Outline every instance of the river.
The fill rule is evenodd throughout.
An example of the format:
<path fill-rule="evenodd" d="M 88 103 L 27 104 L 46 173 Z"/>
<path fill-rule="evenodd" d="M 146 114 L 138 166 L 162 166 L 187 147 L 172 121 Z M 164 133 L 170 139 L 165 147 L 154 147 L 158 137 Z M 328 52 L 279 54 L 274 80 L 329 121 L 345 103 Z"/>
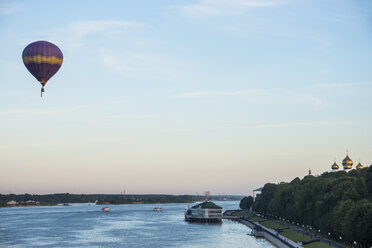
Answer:
<path fill-rule="evenodd" d="M 205 224 L 189 223 L 184 221 L 184 211 L 188 204 L 144 204 L 122 205 L 109 205 L 111 212 L 100 212 L 102 206 L 91 204 L 72 204 L 72 206 L 18 207 L 0 209 L 0 247 L 116 247 L 228 247 L 270 248 L 275 247 L 264 239 L 257 239 L 248 235 L 251 230 L 244 225 L 227 220 L 223 220 L 222 224 Z M 214 201 L 223 208 L 223 211 L 229 209 L 237 209 L 239 202 L 233 201 Z M 154 212 L 153 207 L 162 207 L 162 212 Z"/>

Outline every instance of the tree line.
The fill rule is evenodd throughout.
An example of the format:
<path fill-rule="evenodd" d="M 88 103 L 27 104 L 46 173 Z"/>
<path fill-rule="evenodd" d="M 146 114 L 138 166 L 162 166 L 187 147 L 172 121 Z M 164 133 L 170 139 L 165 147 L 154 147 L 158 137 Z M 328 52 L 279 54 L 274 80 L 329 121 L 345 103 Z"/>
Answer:
<path fill-rule="evenodd" d="M 355 241 L 369 248 L 372 244 L 372 166 L 359 170 L 352 170 L 348 172 L 343 171 L 335 172 L 326 172 L 317 177 L 312 177 L 308 176 L 302 179 L 296 178 L 289 183 L 281 183 L 277 184 L 267 183 L 263 188 L 261 194 L 257 195 L 252 207 L 255 212 L 273 216 L 314 228 L 326 236 L 328 236 L 352 243 Z"/>
<path fill-rule="evenodd" d="M 0 207 L 8 206 L 8 201 L 16 201 L 18 205 L 27 205 L 26 201 L 32 201 L 39 202 L 39 205 L 56 205 L 62 203 L 86 203 L 90 202 L 93 203 L 97 201 L 98 204 L 129 204 L 141 202 L 142 203 L 186 203 L 203 200 L 203 196 L 181 195 L 160 195 L 156 194 L 140 195 L 129 195 L 107 194 L 77 194 L 61 193 L 59 194 L 48 194 L 44 195 L 32 194 L 10 194 L 6 195 L 0 194 Z"/>

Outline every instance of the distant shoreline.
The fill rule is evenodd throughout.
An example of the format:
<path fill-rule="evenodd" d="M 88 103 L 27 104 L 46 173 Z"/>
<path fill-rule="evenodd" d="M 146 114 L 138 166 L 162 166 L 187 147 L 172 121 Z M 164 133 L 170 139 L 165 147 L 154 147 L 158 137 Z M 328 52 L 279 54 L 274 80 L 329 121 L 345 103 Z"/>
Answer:
<path fill-rule="evenodd" d="M 0 206 L 0 208 L 11 208 L 26 207 L 35 207 L 50 206 L 58 206 L 58 204 L 50 204 L 48 205 L 23 205 L 7 206 Z"/>
<path fill-rule="evenodd" d="M 0 207 L 30 206 L 52 206 L 65 203 L 88 203 L 102 205 L 140 204 L 150 204 L 173 203 L 190 203 L 204 200 L 206 196 L 194 195 L 177 195 L 145 194 L 141 195 L 137 194 L 128 195 L 120 194 L 75 194 L 63 193 L 61 194 L 33 195 L 27 194 L 16 195 L 14 194 L 4 195 L 0 194 Z M 224 196 L 223 200 L 239 200 L 243 197 L 230 195 L 228 196 Z M 210 200 L 219 200 L 222 196 L 212 196 Z"/>
<path fill-rule="evenodd" d="M 194 201 L 192 202 L 140 202 L 122 203 L 106 203 L 108 202 L 103 203 L 99 203 L 83 202 L 70 202 L 67 204 L 88 204 L 100 206 L 105 205 L 127 205 L 146 204 L 166 204 L 177 203 L 181 204 L 186 203 L 194 203 L 198 201 Z M 5 206 L 0 206 L 0 208 L 10 208 L 29 207 L 37 207 L 54 206 L 67 207 L 72 205 L 65 206 L 60 203 L 56 204 L 52 204 L 34 205 L 23 205 Z M 237 201 L 235 200 L 225 200 L 228 201 Z"/>

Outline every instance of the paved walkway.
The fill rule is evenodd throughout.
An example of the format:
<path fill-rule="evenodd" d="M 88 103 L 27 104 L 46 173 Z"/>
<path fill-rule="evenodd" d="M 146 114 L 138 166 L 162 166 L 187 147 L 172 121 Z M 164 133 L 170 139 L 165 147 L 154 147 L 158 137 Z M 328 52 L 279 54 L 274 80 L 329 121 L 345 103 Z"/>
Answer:
<path fill-rule="evenodd" d="M 334 241 L 315 234 L 293 226 L 283 221 L 282 221 L 275 219 L 265 218 L 271 221 L 281 225 L 292 230 L 302 234 L 309 237 L 313 239 L 319 239 L 319 241 L 328 245 L 335 248 L 349 248 L 349 247 Z M 250 213 L 256 215 L 256 216 L 258 215 L 251 211 Z"/>
<path fill-rule="evenodd" d="M 273 240 L 271 239 L 277 240 L 279 244 L 281 241 L 281 245 L 278 247 L 299 248 L 304 248 L 301 245 L 281 235 L 275 230 L 267 228 L 261 225 L 260 223 L 252 221 L 245 217 L 243 217 L 231 215 L 231 213 L 235 211 L 236 210 L 228 210 L 223 213 L 223 218 L 226 219 L 234 220 L 246 225 L 253 229 L 260 231 L 260 230 L 266 233 L 265 238 L 268 239 L 267 235 L 269 235 L 272 237 L 268 240 Z"/>
<path fill-rule="evenodd" d="M 334 241 L 315 234 L 297 227 L 290 225 L 286 222 L 275 219 L 268 218 L 264 218 L 266 219 L 290 229 L 294 231 L 309 237 L 313 239 L 318 239 L 319 241 L 328 245 L 335 248 L 348 248 L 351 246 L 347 246 Z M 231 213 L 235 211 L 240 211 L 238 210 L 229 210 L 224 213 L 225 218 L 228 219 L 237 219 L 241 217 L 236 216 L 232 216 Z M 276 230 L 269 229 L 260 225 L 270 233 L 276 236 L 277 234 Z M 282 236 L 282 240 L 294 247 L 296 247 L 294 242 L 289 243 L 287 238 L 283 237 Z M 258 216 L 255 212 L 251 211 L 248 213 Z M 246 221 L 253 222 L 248 219 L 244 217 L 242 219 Z M 253 223 L 256 225 L 255 221 Z"/>
<path fill-rule="evenodd" d="M 279 234 L 280 233 L 272 229 L 268 228 L 265 227 L 259 224 L 261 228 L 274 237 L 280 240 L 285 244 L 290 247 L 297 248 L 302 248 L 303 246 Z"/>

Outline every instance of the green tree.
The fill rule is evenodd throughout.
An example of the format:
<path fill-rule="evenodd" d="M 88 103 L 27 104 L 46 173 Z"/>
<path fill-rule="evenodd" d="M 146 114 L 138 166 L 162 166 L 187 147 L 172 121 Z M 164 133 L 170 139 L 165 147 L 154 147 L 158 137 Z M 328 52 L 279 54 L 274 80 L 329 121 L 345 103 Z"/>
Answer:
<path fill-rule="evenodd" d="M 246 210 L 250 209 L 251 205 L 252 205 L 254 200 L 252 196 L 247 196 L 249 197 L 244 197 L 240 202 L 239 207 L 242 209 Z"/>
<path fill-rule="evenodd" d="M 364 247 L 370 247 L 372 244 L 372 167 L 367 167 L 360 170 L 353 170 L 349 172 L 341 171 L 333 173 L 327 172 L 317 177 L 306 177 L 303 179 L 296 178 L 289 183 L 281 183 L 277 184 L 267 183 L 262 190 L 261 194 L 258 194 L 253 205 L 253 210 L 259 213 L 265 213 L 282 217 L 293 222 L 309 225 L 325 234 L 330 233 L 335 238 L 342 236 L 343 240 L 353 243 L 355 240 Z"/>

